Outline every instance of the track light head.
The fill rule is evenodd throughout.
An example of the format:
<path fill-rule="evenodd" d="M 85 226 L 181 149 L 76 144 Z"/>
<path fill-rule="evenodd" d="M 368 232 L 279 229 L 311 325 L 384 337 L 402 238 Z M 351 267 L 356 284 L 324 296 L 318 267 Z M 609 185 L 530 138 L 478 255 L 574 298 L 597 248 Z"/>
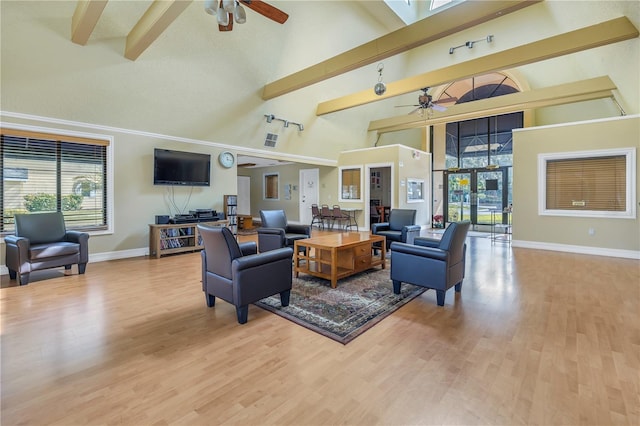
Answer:
<path fill-rule="evenodd" d="M 302 131 L 304 130 L 304 128 L 303 124 L 298 124 L 299 130 Z"/>

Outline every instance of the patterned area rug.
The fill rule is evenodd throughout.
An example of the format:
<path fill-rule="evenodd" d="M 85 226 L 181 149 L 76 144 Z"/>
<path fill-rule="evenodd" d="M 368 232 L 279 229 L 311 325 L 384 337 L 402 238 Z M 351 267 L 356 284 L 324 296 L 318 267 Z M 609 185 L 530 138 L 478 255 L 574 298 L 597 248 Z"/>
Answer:
<path fill-rule="evenodd" d="M 281 307 L 279 294 L 259 301 L 256 305 L 292 321 L 293 322 L 339 342 L 345 345 L 393 312 L 425 291 L 425 288 L 403 283 L 401 295 L 394 294 L 388 264 L 386 270 L 372 269 L 338 281 L 337 288 L 332 290 L 329 281 L 301 273 L 298 278 L 293 277 L 293 286 L 289 307 Z"/>

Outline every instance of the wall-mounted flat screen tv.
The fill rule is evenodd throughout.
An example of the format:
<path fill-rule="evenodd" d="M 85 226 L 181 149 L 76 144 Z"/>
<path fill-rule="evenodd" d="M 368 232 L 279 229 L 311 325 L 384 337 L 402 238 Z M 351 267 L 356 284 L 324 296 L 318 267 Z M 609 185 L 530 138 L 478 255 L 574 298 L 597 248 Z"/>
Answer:
<path fill-rule="evenodd" d="M 210 154 L 205 154 L 154 148 L 154 185 L 210 186 Z"/>

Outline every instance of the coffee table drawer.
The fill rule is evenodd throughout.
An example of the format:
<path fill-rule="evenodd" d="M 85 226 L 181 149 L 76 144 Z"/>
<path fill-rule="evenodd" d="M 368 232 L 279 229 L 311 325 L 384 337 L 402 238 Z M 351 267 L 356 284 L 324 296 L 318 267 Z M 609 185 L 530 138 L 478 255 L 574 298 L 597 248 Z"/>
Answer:
<path fill-rule="evenodd" d="M 354 262 L 354 269 L 357 271 L 365 270 L 370 268 L 372 259 L 371 252 L 367 255 L 359 256 L 355 257 Z"/>
<path fill-rule="evenodd" d="M 363 256 L 371 256 L 372 247 L 371 243 L 365 243 L 367 244 L 362 244 L 357 246 L 353 248 L 353 252 L 354 256 L 358 257 Z"/>

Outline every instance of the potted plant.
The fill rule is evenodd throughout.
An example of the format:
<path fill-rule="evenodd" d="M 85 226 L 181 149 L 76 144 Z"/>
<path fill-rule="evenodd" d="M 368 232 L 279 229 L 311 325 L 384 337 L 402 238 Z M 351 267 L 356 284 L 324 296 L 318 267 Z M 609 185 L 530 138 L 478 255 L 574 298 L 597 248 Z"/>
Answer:
<path fill-rule="evenodd" d="M 435 228 L 444 228 L 443 217 L 442 215 L 438 214 L 439 215 L 434 215 L 432 219 L 432 227 Z"/>

